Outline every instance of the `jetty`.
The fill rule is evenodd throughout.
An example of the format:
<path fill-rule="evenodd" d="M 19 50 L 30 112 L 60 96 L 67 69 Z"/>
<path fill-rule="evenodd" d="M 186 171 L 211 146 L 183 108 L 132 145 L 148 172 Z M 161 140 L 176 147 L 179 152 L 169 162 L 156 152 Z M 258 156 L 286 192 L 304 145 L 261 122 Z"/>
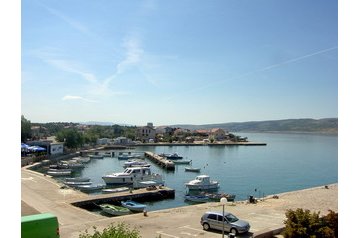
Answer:
<path fill-rule="evenodd" d="M 91 209 L 97 205 L 95 204 L 119 202 L 129 200 L 133 200 L 141 202 L 148 201 L 156 201 L 171 198 L 169 199 L 175 198 L 175 190 L 164 186 L 160 186 L 153 190 L 148 190 L 145 188 L 141 189 L 131 190 L 127 192 L 120 192 L 108 194 L 104 194 L 92 195 L 85 198 L 77 198 L 73 200 L 68 200 L 69 203 L 77 207 L 87 209 Z"/>
<path fill-rule="evenodd" d="M 146 151 L 144 154 L 144 156 L 160 166 L 168 170 L 175 170 L 175 163 L 170 160 L 168 160 L 164 157 L 159 155 L 152 152 Z"/>

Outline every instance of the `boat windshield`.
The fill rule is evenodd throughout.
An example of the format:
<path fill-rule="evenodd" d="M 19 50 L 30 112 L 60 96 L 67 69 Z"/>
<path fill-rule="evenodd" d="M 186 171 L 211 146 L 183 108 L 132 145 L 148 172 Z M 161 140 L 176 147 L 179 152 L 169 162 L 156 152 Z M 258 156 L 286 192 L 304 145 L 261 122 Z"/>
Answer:
<path fill-rule="evenodd" d="M 239 220 L 237 217 L 232 214 L 229 214 L 224 217 L 229 221 L 227 222 L 231 223 L 235 222 Z"/>
<path fill-rule="evenodd" d="M 132 171 L 132 169 L 125 169 L 123 173 L 128 173 L 129 175 Z"/>

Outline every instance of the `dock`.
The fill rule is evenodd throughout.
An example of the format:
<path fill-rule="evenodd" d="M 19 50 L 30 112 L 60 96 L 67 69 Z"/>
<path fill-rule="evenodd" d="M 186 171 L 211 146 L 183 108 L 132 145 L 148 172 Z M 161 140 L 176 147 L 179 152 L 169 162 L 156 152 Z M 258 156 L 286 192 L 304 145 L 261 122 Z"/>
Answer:
<path fill-rule="evenodd" d="M 145 188 L 141 189 L 131 190 L 127 192 L 120 192 L 108 194 L 101 194 L 88 196 L 87 198 L 74 199 L 74 200 L 68 202 L 77 207 L 85 208 L 86 209 L 90 209 L 98 205 L 95 204 L 109 203 L 125 201 L 130 200 L 134 200 L 140 202 L 156 201 L 171 198 L 169 199 L 175 198 L 175 190 L 164 186 L 160 186 L 155 190 L 148 190 Z"/>
<path fill-rule="evenodd" d="M 144 153 L 144 156 L 160 166 L 168 170 L 175 170 L 175 166 L 174 162 L 171 161 L 166 159 L 165 157 L 159 155 L 148 151 Z"/>

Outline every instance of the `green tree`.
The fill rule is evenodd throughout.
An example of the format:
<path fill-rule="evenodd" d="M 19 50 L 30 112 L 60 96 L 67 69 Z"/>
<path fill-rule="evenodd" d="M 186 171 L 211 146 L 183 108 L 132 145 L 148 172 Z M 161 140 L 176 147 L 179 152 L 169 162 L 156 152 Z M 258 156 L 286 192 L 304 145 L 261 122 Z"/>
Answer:
<path fill-rule="evenodd" d="M 23 114 L 22 116 L 21 114 L 21 140 L 22 142 L 26 142 L 29 137 L 30 139 L 32 135 L 31 132 L 31 121 L 26 119 Z"/>
<path fill-rule="evenodd" d="M 121 222 L 115 226 L 111 224 L 101 232 L 97 230 L 97 229 L 94 225 L 94 233 L 90 235 L 86 229 L 85 233 L 79 235 L 79 238 L 130 238 L 139 238 L 141 237 L 138 230 L 136 229 L 131 230 L 128 225 L 124 224 L 126 223 Z"/>
<path fill-rule="evenodd" d="M 317 213 L 313 212 L 312 214 L 309 210 L 304 210 L 300 208 L 295 210 L 289 209 L 286 213 L 286 220 L 284 221 L 285 227 L 283 234 L 285 238 L 334 238 L 338 237 L 338 214 L 331 211 L 328 215 L 321 218 L 319 216 L 319 212 Z"/>
<path fill-rule="evenodd" d="M 84 141 L 84 139 L 83 135 L 76 130 L 72 128 L 68 129 L 65 129 L 56 134 L 56 140 L 62 142 L 64 142 L 64 145 L 69 148 L 77 148 L 83 145 Z"/>

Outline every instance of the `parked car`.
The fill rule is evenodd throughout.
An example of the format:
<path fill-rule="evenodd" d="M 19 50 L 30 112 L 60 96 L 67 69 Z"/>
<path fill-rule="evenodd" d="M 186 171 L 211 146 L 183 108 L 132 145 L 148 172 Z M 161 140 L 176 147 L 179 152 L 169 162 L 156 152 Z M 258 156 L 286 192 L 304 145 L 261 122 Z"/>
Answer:
<path fill-rule="evenodd" d="M 248 222 L 240 219 L 231 213 L 225 212 L 224 215 L 224 231 L 229 232 L 235 235 L 242 233 L 248 232 L 250 228 L 250 226 Z M 223 225 L 222 212 L 213 211 L 209 211 L 204 214 L 201 218 L 200 222 L 203 227 L 204 230 L 214 229 L 222 231 L 223 227 Z"/>

